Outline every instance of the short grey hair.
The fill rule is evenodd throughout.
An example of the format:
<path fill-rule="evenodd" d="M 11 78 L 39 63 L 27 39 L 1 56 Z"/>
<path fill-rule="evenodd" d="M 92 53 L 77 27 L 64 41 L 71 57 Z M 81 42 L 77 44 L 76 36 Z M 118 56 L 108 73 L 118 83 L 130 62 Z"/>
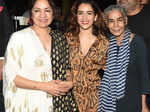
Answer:
<path fill-rule="evenodd" d="M 127 13 L 125 9 L 126 8 L 124 8 L 120 5 L 112 5 L 108 6 L 104 11 L 104 14 L 105 20 L 108 20 L 108 17 L 111 11 L 113 10 L 117 10 L 121 12 L 124 18 L 128 17 L 127 16 Z"/>

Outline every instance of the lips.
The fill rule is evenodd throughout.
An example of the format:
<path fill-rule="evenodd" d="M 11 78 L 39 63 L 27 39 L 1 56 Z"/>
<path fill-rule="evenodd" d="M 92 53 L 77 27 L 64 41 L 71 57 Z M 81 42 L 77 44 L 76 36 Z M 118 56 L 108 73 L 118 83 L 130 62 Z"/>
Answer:
<path fill-rule="evenodd" d="M 49 20 L 47 19 L 41 19 L 38 21 L 43 22 L 47 22 Z"/>
<path fill-rule="evenodd" d="M 81 24 L 85 24 L 84 25 L 88 24 L 88 22 L 81 22 Z"/>
<path fill-rule="evenodd" d="M 120 32 L 120 30 L 111 30 L 114 32 Z"/>

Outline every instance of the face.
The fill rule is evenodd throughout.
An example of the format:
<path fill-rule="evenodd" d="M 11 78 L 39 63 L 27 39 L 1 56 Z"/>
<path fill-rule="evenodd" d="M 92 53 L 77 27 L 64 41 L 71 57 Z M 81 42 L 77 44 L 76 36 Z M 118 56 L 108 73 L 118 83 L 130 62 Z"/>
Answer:
<path fill-rule="evenodd" d="M 117 0 L 117 3 L 123 6 L 124 8 L 129 9 L 136 8 L 134 7 L 138 4 L 139 0 Z"/>
<path fill-rule="evenodd" d="M 96 18 L 97 18 L 95 14 L 94 15 L 94 11 L 90 4 L 83 3 L 79 5 L 77 12 L 77 21 L 80 27 L 80 30 L 89 30 L 93 28 L 93 24 L 95 20 L 96 22 Z"/>
<path fill-rule="evenodd" d="M 127 18 L 124 18 L 121 12 L 117 10 L 112 10 L 109 14 L 108 16 L 107 25 L 111 33 L 117 37 L 118 37 L 123 35 L 125 31 L 125 27 L 127 23 Z"/>
<path fill-rule="evenodd" d="M 37 0 L 34 5 L 32 9 L 32 17 L 31 15 L 33 22 L 33 26 L 39 27 L 40 28 L 44 28 L 48 27 L 51 22 L 52 22 L 53 18 L 53 13 L 52 9 L 47 0 Z"/>

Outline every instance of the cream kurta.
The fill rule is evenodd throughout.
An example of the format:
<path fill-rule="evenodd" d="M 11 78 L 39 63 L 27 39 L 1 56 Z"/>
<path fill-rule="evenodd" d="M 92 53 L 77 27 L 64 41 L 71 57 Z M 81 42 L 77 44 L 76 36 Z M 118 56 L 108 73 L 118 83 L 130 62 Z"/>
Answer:
<path fill-rule="evenodd" d="M 52 76 L 51 63 L 50 57 L 46 52 L 41 43 L 35 32 L 30 28 L 26 28 L 26 29 L 20 31 L 13 34 L 8 44 L 7 50 L 5 56 L 5 61 L 3 75 L 3 80 L 5 104 L 6 112 L 52 112 L 53 108 L 52 107 L 52 97 L 45 92 L 36 90 L 32 90 L 24 89 L 16 87 L 13 81 L 17 74 L 23 77 L 31 80 L 44 82 L 52 80 Z"/>

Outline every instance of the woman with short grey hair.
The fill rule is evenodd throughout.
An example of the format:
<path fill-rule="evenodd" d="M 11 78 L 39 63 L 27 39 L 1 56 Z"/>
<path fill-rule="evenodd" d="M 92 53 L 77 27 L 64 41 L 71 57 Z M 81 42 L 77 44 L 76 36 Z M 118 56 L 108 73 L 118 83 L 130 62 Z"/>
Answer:
<path fill-rule="evenodd" d="M 146 94 L 150 94 L 150 85 L 148 66 L 148 62 L 147 58 L 146 49 L 143 38 L 140 36 L 132 33 L 127 27 L 127 18 L 125 9 L 118 5 L 112 5 L 105 9 L 104 13 L 106 21 L 106 24 L 111 34 L 109 38 L 109 45 L 107 54 L 107 58 L 105 71 L 101 83 L 99 90 L 99 101 L 98 112 L 149 112 L 149 111 L 146 104 L 145 99 Z"/>

